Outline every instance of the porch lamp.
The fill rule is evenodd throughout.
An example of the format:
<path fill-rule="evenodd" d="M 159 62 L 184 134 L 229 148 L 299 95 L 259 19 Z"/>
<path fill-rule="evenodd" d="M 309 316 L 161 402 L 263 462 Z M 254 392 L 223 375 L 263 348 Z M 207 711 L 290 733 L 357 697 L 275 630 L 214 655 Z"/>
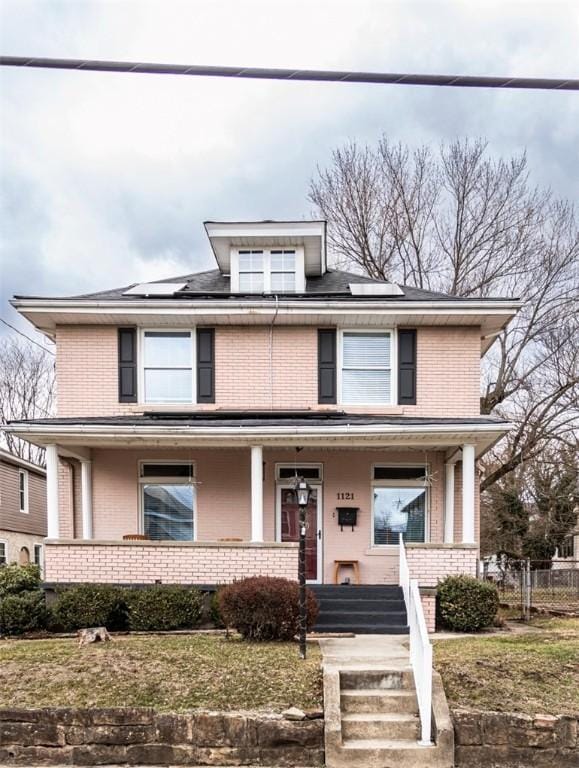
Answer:
<path fill-rule="evenodd" d="M 311 488 L 303 477 L 296 477 L 294 488 L 296 495 L 299 508 L 299 547 L 298 570 L 299 592 L 299 637 L 300 659 L 306 659 L 306 638 L 307 620 L 306 597 L 306 509 L 309 503 Z"/>

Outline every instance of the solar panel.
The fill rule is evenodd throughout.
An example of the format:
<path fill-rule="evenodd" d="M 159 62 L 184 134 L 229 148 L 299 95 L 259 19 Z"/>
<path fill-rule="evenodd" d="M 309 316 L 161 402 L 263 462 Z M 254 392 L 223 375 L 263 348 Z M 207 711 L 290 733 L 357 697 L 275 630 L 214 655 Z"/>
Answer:
<path fill-rule="evenodd" d="M 138 284 L 123 292 L 123 295 L 144 296 L 169 296 L 173 295 L 178 291 L 183 289 L 188 284 L 184 283 L 156 283 L 152 282 L 150 283 Z"/>
<path fill-rule="evenodd" d="M 403 291 L 397 284 L 387 283 L 350 283 L 349 287 L 352 295 L 357 296 L 398 296 L 405 295 Z"/>

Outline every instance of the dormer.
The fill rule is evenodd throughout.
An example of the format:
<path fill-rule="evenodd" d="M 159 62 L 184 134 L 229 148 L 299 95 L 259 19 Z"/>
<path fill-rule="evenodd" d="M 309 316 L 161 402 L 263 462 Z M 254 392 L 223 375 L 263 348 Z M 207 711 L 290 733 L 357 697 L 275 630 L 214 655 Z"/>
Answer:
<path fill-rule="evenodd" d="M 221 273 L 230 277 L 232 293 L 251 294 L 298 294 L 306 292 L 306 277 L 317 277 L 326 273 L 326 221 L 208 222 L 204 225 Z"/>

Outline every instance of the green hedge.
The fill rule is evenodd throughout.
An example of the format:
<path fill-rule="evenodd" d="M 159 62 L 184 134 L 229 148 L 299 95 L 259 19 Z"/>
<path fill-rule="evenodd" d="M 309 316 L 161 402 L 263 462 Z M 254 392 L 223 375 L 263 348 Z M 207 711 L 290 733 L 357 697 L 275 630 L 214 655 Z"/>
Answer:
<path fill-rule="evenodd" d="M 11 564 L 0 567 L 0 600 L 8 595 L 13 595 L 25 592 L 39 590 L 41 583 L 40 570 L 38 566 L 32 564 L 24 565 L 20 565 L 16 563 Z"/>
<path fill-rule="evenodd" d="M 0 634 L 13 635 L 18 635 L 42 629 L 46 626 L 48 613 L 46 607 L 44 593 L 39 590 L 7 595 L 0 600 Z"/>
<path fill-rule="evenodd" d="M 203 598 L 198 589 L 175 586 L 158 585 L 150 588 L 134 590 L 126 590 L 129 626 L 131 630 L 140 631 L 167 631 L 193 628 L 199 624 L 201 620 L 203 605 Z"/>
<path fill-rule="evenodd" d="M 492 625 L 499 606 L 498 592 L 495 586 L 488 582 L 481 581 L 469 576 L 449 576 L 438 585 L 437 596 L 437 618 L 444 627 L 457 631 L 466 632 L 476 632 Z"/>
<path fill-rule="evenodd" d="M 55 627 L 65 631 L 72 631 L 83 628 L 98 626 L 104 626 L 110 630 L 163 631 L 193 628 L 200 623 L 202 611 L 202 595 L 197 589 L 178 586 L 157 585 L 140 589 L 123 588 L 111 585 L 84 584 L 68 588 L 59 593 L 53 607 L 52 613 Z"/>
<path fill-rule="evenodd" d="M 127 609 L 125 593 L 124 589 L 112 585 L 82 584 L 74 587 L 67 588 L 57 594 L 57 598 L 52 607 L 52 615 L 56 628 L 66 631 L 73 631 L 83 628 L 99 626 L 104 626 L 110 630 L 125 630 L 128 626 Z"/>

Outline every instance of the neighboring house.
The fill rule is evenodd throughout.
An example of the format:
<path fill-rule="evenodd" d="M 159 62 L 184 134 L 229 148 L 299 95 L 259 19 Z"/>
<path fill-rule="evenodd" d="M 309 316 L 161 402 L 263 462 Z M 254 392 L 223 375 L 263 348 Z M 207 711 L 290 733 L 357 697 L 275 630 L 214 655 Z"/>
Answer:
<path fill-rule="evenodd" d="M 434 589 L 439 579 L 450 573 L 476 573 L 479 536 L 478 458 L 506 433 L 509 423 L 480 414 L 480 359 L 521 305 L 510 298 L 462 299 L 326 268 L 325 221 L 262 222 L 207 222 L 205 226 L 219 269 L 92 294 L 63 298 L 15 297 L 12 305 L 39 330 L 56 342 L 57 417 L 11 424 L 12 432 L 46 449 L 48 480 L 48 539 L 45 555 L 45 579 L 50 583 L 93 581 L 141 584 L 159 582 L 213 585 L 258 572 L 297 578 L 298 510 L 292 489 L 294 475 L 303 475 L 314 489 L 308 512 L 307 577 L 313 584 L 356 579 L 354 570 L 335 561 L 356 560 L 363 584 L 398 584 L 398 534 L 404 533 L 411 575 L 419 580 L 430 628 L 434 621 Z M 340 524 L 340 507 L 357 509 L 355 524 Z"/>
<path fill-rule="evenodd" d="M 43 559 L 43 540 L 47 533 L 46 498 L 46 472 L 41 467 L 19 458 L 5 450 L 0 450 L 0 565 L 16 562 L 22 564 L 33 562 L 41 566 Z"/>

